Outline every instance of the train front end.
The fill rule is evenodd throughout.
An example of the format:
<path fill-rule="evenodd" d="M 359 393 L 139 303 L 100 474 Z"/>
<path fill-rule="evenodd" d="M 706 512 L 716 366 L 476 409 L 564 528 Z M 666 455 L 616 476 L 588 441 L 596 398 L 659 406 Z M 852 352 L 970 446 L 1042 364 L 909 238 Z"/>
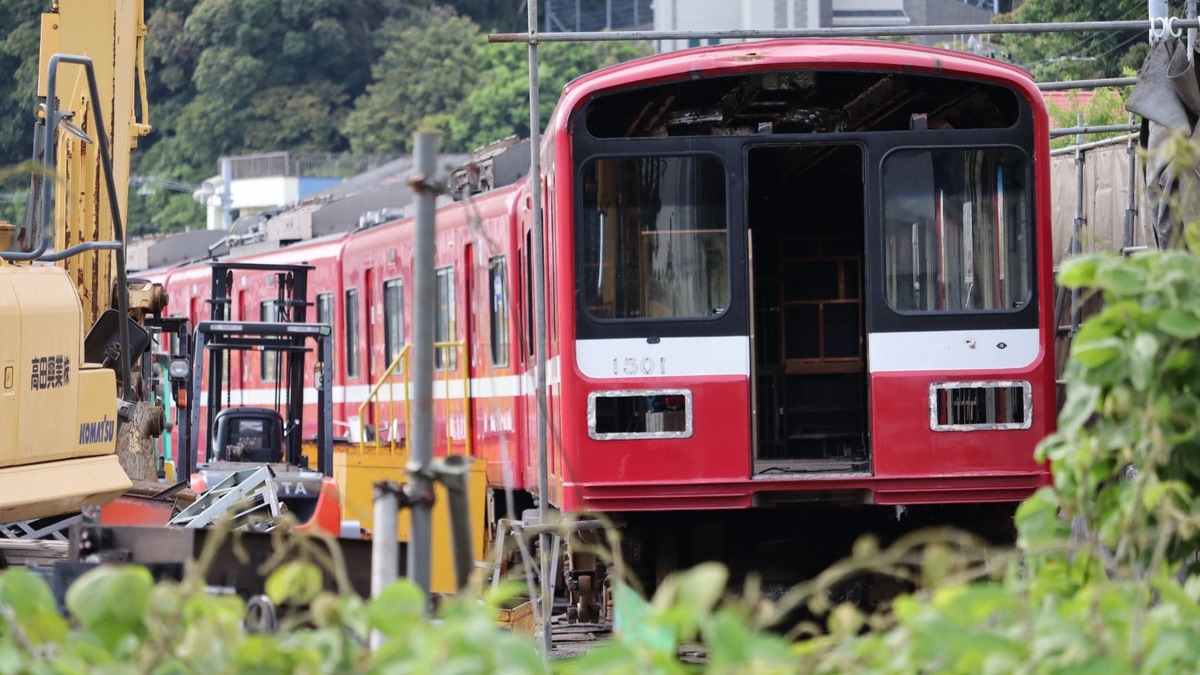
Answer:
<path fill-rule="evenodd" d="M 617 513 L 734 510 L 812 502 L 897 505 L 1018 502 L 1049 481 L 1048 468 L 1034 460 L 1035 445 L 1054 427 L 1056 412 L 1048 195 L 1048 121 L 1039 95 L 1028 74 L 995 62 L 917 46 L 867 42 L 793 40 L 721 46 L 652 57 L 588 75 L 570 85 L 550 126 L 550 188 L 552 343 L 552 499 L 563 510 Z"/>

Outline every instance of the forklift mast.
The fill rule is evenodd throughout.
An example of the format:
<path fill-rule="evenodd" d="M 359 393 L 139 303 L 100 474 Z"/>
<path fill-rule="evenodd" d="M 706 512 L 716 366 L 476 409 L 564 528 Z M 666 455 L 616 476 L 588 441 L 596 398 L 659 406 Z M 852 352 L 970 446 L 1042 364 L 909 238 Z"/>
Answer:
<path fill-rule="evenodd" d="M 258 351 L 266 358 L 279 354 L 282 364 L 277 400 L 282 406 L 284 441 L 283 461 L 294 466 L 302 465 L 305 354 L 316 352 L 314 379 L 317 403 L 317 470 L 327 476 L 332 475 L 332 331 L 329 325 L 307 323 L 307 284 L 310 265 L 272 264 L 229 261 L 211 261 L 210 320 L 201 322 L 195 327 L 188 413 L 190 430 L 187 447 L 181 446 L 179 476 L 189 476 L 202 463 L 213 461 L 214 440 L 227 393 L 226 369 L 230 367 L 232 352 Z M 273 321 L 232 321 L 233 291 L 238 273 L 265 272 L 273 273 L 277 295 L 273 303 Z M 201 405 L 205 408 L 204 427 L 206 440 L 203 456 L 200 452 Z M 202 392 L 205 370 L 207 360 L 207 391 Z"/>

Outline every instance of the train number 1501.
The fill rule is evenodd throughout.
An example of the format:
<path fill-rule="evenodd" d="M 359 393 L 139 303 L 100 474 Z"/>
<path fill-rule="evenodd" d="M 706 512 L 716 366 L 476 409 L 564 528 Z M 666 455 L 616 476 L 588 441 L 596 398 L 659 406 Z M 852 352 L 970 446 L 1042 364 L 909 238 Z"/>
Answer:
<path fill-rule="evenodd" d="M 643 375 L 666 375 L 666 360 L 664 356 L 657 359 L 649 357 L 641 358 L 629 357 L 622 359 L 613 357 L 613 374 L 630 376 Z"/>

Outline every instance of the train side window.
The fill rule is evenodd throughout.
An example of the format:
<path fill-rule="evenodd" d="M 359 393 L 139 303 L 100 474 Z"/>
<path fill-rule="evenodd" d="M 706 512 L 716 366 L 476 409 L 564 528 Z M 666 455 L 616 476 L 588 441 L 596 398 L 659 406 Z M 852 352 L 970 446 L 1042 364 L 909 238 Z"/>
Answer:
<path fill-rule="evenodd" d="M 396 278 L 384 281 L 384 320 L 386 361 L 389 366 L 400 353 L 404 345 L 403 308 L 403 288 L 402 279 Z"/>
<path fill-rule="evenodd" d="M 507 366 L 509 361 L 509 308 L 507 286 L 506 262 L 504 256 L 495 256 L 489 260 L 490 322 L 491 357 L 493 366 Z"/>
<path fill-rule="evenodd" d="M 445 267 L 436 270 L 437 292 L 437 300 L 435 304 L 435 343 L 447 343 L 456 342 L 454 271 L 453 267 Z M 457 349 L 453 347 L 437 347 L 435 351 L 435 370 L 455 370 L 457 361 Z"/>
<path fill-rule="evenodd" d="M 359 373 L 358 334 L 358 290 L 350 289 L 345 292 L 345 326 L 346 354 L 346 377 L 357 377 Z"/>
<path fill-rule="evenodd" d="M 526 352 L 531 359 L 536 355 L 535 346 L 535 322 L 534 318 L 535 310 L 533 300 L 533 269 L 532 246 L 532 232 L 526 232 L 526 241 L 524 267 L 525 307 L 523 314 L 525 322 Z"/>
<path fill-rule="evenodd" d="M 316 310 L 316 319 L 317 323 L 329 325 L 332 329 L 334 320 L 334 299 L 332 293 L 321 293 L 317 295 Z"/>
<path fill-rule="evenodd" d="M 889 304 L 896 310 L 914 312 L 1006 311 L 1025 306 L 1031 297 L 1033 277 L 1030 260 L 1032 232 L 1027 156 L 1018 149 L 986 148 L 982 149 L 917 149 L 892 152 L 883 163 L 883 208 L 885 227 L 885 290 Z"/>
<path fill-rule="evenodd" d="M 260 362 L 260 374 L 262 382 L 273 382 L 277 381 L 278 363 L 281 352 L 275 352 L 263 351 L 259 352 Z M 260 321 L 265 322 L 273 322 L 277 320 L 274 314 L 274 301 L 265 301 L 260 304 Z"/>
<path fill-rule="evenodd" d="M 321 293 L 317 295 L 316 310 L 317 314 L 316 319 L 318 323 L 332 325 L 334 309 L 334 301 L 332 293 Z"/>

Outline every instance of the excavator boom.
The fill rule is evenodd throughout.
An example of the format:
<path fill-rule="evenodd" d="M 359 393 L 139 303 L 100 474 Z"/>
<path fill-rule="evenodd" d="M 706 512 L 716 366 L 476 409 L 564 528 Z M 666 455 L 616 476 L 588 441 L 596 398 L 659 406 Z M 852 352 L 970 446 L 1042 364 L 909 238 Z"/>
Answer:
<path fill-rule="evenodd" d="M 44 100 L 48 95 L 48 65 L 53 54 L 64 53 L 91 58 L 99 87 L 98 105 L 111 143 L 111 166 L 120 212 L 126 213 L 131 150 L 136 147 L 138 138 L 148 133 L 143 47 L 146 32 L 142 0 L 56 0 L 50 11 L 42 15 L 38 95 Z M 55 248 L 60 251 L 83 242 L 111 241 L 116 237 L 98 147 L 73 132 L 77 130 L 93 141 L 97 135 L 89 86 L 82 68 L 64 69 L 58 87 L 58 108 L 75 112 L 57 131 L 56 165 L 60 174 L 55 183 Z M 69 258 L 60 263 L 75 284 L 82 305 L 84 326 L 93 326 L 103 312 L 114 305 L 115 252 L 92 251 Z M 142 121 L 135 119 L 135 95 L 140 88 Z M 39 242 L 25 241 L 26 250 L 33 250 Z"/>

